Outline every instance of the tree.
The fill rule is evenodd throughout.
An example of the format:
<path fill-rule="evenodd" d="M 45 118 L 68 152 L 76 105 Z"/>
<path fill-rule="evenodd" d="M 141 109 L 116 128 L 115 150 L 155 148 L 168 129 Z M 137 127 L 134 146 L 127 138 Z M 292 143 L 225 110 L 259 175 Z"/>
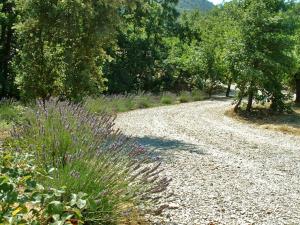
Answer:
<path fill-rule="evenodd" d="M 293 51 L 293 55 L 295 59 L 295 68 L 293 72 L 289 74 L 288 78 L 292 88 L 296 93 L 296 98 L 295 102 L 298 104 L 300 104 L 300 3 L 296 3 L 292 9 L 292 15 L 296 22 L 297 28 L 297 29 L 294 36 L 295 46 Z"/>
<path fill-rule="evenodd" d="M 165 80 L 168 85 L 166 85 L 169 89 L 177 92 L 183 90 L 190 90 L 194 88 L 203 88 L 203 79 L 198 74 L 202 74 L 205 62 L 203 52 L 200 46 L 201 38 L 201 34 L 197 23 L 203 15 L 198 11 L 192 11 L 190 12 L 185 12 L 180 15 L 178 22 L 179 23 L 176 35 L 169 37 L 164 39 L 164 44 L 167 48 L 168 55 L 166 59 L 163 63 L 167 71 L 167 75 L 168 79 Z"/>
<path fill-rule="evenodd" d="M 208 92 L 210 96 L 214 88 L 222 79 L 219 63 L 220 50 L 222 43 L 220 39 L 222 38 L 222 29 L 219 25 L 223 18 L 219 16 L 220 10 L 216 9 L 208 14 L 203 14 L 198 11 L 186 12 L 181 15 L 179 22 L 180 26 L 179 28 L 178 37 L 169 39 L 168 43 L 169 49 L 169 53 L 166 62 L 166 66 L 171 68 L 172 74 L 173 74 L 178 87 L 190 90 L 194 88 L 205 88 Z"/>
<path fill-rule="evenodd" d="M 86 95 L 102 92 L 106 88 L 105 83 L 106 81 L 102 73 L 102 66 L 107 57 L 103 47 L 109 44 L 119 20 L 118 15 L 119 9 L 127 2 L 122 0 L 110 1 L 111 0 L 97 1 L 90 0 L 86 1 L 80 0 L 76 1 L 66 0 L 47 0 L 43 1 L 35 0 L 17 0 L 17 8 L 20 12 L 21 17 L 16 26 L 20 51 L 15 62 L 17 74 L 17 82 L 24 97 L 29 98 L 39 98 L 46 99 L 54 95 L 75 100 L 79 100 Z"/>
<path fill-rule="evenodd" d="M 15 75 L 11 67 L 11 62 L 13 57 L 15 53 L 15 39 L 13 27 L 16 20 L 17 12 L 16 14 L 14 0 L 3 0 L 0 6 L 0 98 L 18 97 L 18 93 L 14 84 Z"/>
<path fill-rule="evenodd" d="M 203 72 L 205 84 L 208 93 L 210 97 L 213 91 L 218 84 L 224 80 L 224 73 L 221 60 L 222 54 L 222 50 L 224 46 L 224 38 L 225 32 L 223 24 L 224 23 L 223 18 L 223 12 L 221 8 L 216 8 L 213 10 L 203 18 L 203 21 L 199 23 L 201 31 L 201 37 L 202 41 L 201 44 L 204 54 L 206 63 L 204 68 L 206 69 Z"/>
<path fill-rule="evenodd" d="M 175 31 L 178 13 L 175 8 L 177 0 L 165 0 L 161 1 L 155 0 L 137 0 L 133 7 L 125 8 L 121 14 L 123 22 L 118 30 L 117 41 L 117 46 L 108 50 L 108 51 L 113 60 L 106 64 L 106 69 L 109 87 L 108 92 L 113 93 L 128 92 L 141 90 L 146 91 L 160 91 L 163 81 L 166 76 L 166 71 L 163 65 L 163 61 L 168 57 L 167 49 L 164 43 L 164 39 L 173 35 Z"/>
<path fill-rule="evenodd" d="M 247 111 L 251 110 L 254 98 L 258 101 L 271 101 L 271 108 L 276 111 L 280 111 L 284 109 L 284 99 L 282 81 L 285 74 L 289 71 L 292 66 L 292 59 L 289 53 L 293 45 L 291 39 L 291 35 L 293 31 L 294 27 L 287 15 L 288 4 L 283 0 L 244 0 L 240 1 L 234 1 L 226 4 L 231 4 L 236 11 L 233 15 L 238 22 L 241 38 L 240 42 L 242 54 L 236 67 L 240 72 L 236 79 L 239 88 L 242 94 L 241 99 L 244 95 L 248 96 Z"/>

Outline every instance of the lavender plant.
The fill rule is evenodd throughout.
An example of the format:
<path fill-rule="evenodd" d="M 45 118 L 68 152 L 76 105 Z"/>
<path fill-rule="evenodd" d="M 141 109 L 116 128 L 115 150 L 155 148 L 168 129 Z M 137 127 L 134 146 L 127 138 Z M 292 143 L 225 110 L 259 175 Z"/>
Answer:
<path fill-rule="evenodd" d="M 171 180 L 161 176 L 160 163 L 153 160 L 145 149 L 137 144 L 129 137 L 124 136 L 120 131 L 114 129 L 114 117 L 107 114 L 94 115 L 89 113 L 80 105 L 68 102 L 61 102 L 53 99 L 46 102 L 38 102 L 35 110 L 27 112 L 27 122 L 20 128 L 15 129 L 13 133 L 13 140 L 9 143 L 34 154 L 37 165 L 44 170 L 52 171 L 51 178 L 40 180 L 46 186 L 50 186 L 54 188 L 59 188 L 64 186 L 67 193 L 75 193 L 82 192 L 87 193 L 89 201 L 89 207 L 83 214 L 87 223 L 92 224 L 115 224 L 125 212 L 130 212 L 131 208 L 138 206 L 148 209 L 155 205 L 157 199 L 157 193 L 164 191 Z"/>

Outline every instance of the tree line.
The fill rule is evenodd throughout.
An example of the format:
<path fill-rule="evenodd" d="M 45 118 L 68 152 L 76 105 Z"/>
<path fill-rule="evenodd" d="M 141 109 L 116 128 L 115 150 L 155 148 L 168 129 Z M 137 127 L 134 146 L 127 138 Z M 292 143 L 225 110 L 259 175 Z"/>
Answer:
<path fill-rule="evenodd" d="M 290 93 L 296 93 L 296 102 L 300 103 L 300 31 L 299 27 L 300 3 L 282 0 L 234 0 L 217 7 L 208 12 L 193 11 L 178 12 L 176 8 L 179 0 L 101 0 L 76 0 L 3 0 L 0 6 L 0 98 L 14 97 L 29 100 L 39 98 L 46 100 L 52 96 L 57 96 L 63 99 L 81 101 L 85 96 L 103 93 L 125 93 L 141 91 L 152 92 L 175 91 L 205 89 L 210 95 L 215 87 L 221 84 L 226 84 L 229 92 L 231 84 L 235 84 L 238 89 L 236 109 L 240 107 L 242 100 L 247 97 L 246 110 L 250 111 L 254 102 L 270 102 L 273 111 L 282 111 L 286 109 L 286 100 L 291 98 Z"/>

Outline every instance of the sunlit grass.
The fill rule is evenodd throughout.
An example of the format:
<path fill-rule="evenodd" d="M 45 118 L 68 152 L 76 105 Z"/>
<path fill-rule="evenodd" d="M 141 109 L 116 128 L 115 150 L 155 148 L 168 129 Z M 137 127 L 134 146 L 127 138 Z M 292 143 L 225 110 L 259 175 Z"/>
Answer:
<path fill-rule="evenodd" d="M 0 139 L 4 139 L 8 137 L 11 129 L 12 129 L 13 125 L 17 124 L 21 122 L 23 118 L 22 116 L 23 114 L 24 108 L 25 107 L 20 104 L 11 100 L 4 100 L 0 101 Z"/>
<path fill-rule="evenodd" d="M 177 95 L 173 93 L 167 92 L 163 93 L 159 95 L 149 94 L 127 95 L 99 96 L 101 97 L 92 98 L 90 97 L 86 99 L 84 105 L 87 110 L 94 113 L 98 113 L 102 112 L 113 113 L 126 112 L 131 110 L 148 108 L 161 106 L 168 105 L 198 101 L 204 100 L 208 98 L 207 94 L 199 90 L 197 90 L 190 92 L 181 92 Z"/>

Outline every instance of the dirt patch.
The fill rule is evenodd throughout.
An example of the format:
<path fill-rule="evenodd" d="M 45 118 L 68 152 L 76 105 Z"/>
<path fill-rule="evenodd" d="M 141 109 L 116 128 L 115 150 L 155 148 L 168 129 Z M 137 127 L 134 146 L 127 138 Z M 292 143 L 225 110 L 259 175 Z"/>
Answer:
<path fill-rule="evenodd" d="M 7 131 L 0 131 L 0 141 L 1 141 L 9 137 L 9 132 Z"/>
<path fill-rule="evenodd" d="M 300 107 L 294 107 L 293 112 L 289 113 L 281 113 L 283 114 L 271 113 L 269 110 L 260 108 L 252 110 L 251 114 L 243 112 L 236 113 L 231 109 L 226 111 L 225 114 L 227 116 L 235 119 L 241 122 L 244 122 L 254 124 L 264 129 L 268 129 L 278 131 L 289 134 L 300 136 Z"/>

